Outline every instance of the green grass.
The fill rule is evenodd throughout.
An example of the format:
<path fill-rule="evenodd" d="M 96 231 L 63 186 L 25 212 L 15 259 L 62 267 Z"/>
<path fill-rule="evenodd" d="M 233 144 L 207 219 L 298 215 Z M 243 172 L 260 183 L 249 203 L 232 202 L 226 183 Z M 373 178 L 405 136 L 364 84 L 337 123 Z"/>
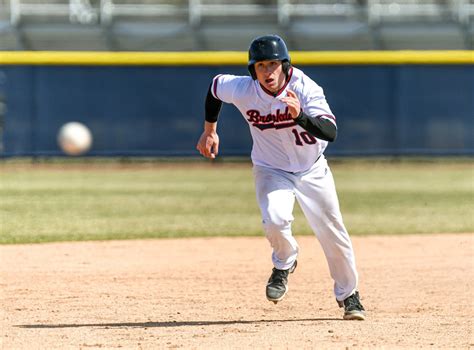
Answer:
<path fill-rule="evenodd" d="M 262 235 L 260 214 L 256 201 L 250 164 L 212 164 L 191 162 L 175 164 L 163 163 L 134 164 L 106 163 L 22 164 L 0 162 L 0 243 L 24 243 L 56 241 L 119 239 L 165 237 Z M 336 182 L 344 220 L 351 234 L 384 234 L 473 232 L 474 166 L 472 161 L 414 162 L 351 161 L 331 163 Z M 300 210 L 295 208 L 294 232 L 298 235 L 312 234 Z"/>

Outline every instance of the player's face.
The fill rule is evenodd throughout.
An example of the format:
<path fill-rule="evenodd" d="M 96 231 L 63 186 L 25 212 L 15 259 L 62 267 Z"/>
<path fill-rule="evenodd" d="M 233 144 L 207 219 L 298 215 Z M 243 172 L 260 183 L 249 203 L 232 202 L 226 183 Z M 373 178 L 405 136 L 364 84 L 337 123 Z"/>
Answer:
<path fill-rule="evenodd" d="M 271 92 L 277 92 L 284 85 L 285 81 L 285 75 L 282 69 L 282 62 L 277 60 L 268 60 L 266 61 L 259 61 L 254 65 L 257 78 L 261 85 Z"/>

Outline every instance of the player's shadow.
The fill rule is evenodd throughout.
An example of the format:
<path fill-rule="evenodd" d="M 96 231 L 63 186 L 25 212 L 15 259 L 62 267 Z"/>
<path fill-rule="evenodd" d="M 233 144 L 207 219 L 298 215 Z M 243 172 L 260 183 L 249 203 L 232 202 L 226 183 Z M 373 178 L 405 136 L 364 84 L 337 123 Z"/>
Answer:
<path fill-rule="evenodd" d="M 309 322 L 332 321 L 344 321 L 339 318 L 308 318 L 306 319 L 295 319 L 273 320 L 240 320 L 218 321 L 178 321 L 156 322 L 134 322 L 112 323 L 88 323 L 80 324 L 82 323 L 74 324 L 39 324 L 15 325 L 15 327 L 23 328 L 36 329 L 72 328 L 87 327 L 118 328 L 151 328 L 155 327 L 160 328 L 174 327 L 195 326 L 231 325 L 248 324 L 256 324 L 296 322 Z"/>

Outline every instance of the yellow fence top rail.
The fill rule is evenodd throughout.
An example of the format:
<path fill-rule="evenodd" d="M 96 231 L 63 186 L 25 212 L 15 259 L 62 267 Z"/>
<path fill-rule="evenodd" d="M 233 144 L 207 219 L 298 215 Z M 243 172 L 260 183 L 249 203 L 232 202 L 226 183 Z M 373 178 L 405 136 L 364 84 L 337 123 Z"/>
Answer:
<path fill-rule="evenodd" d="M 135 65 L 172 66 L 245 65 L 247 61 L 247 53 L 234 51 L 204 52 L 123 52 L 45 51 L 0 51 L 0 65 L 120 65 Z M 414 64 L 430 64 L 441 65 L 474 64 L 474 51 L 464 51 L 306 51 L 290 52 L 293 64 L 298 65 L 391 65 Z"/>

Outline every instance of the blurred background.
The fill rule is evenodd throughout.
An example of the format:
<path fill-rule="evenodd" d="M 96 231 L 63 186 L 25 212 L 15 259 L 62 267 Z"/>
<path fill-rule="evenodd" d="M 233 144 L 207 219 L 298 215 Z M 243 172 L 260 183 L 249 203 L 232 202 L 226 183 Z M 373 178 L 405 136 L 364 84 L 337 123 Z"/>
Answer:
<path fill-rule="evenodd" d="M 275 33 L 284 36 L 291 50 L 388 50 L 411 49 L 472 49 L 474 33 L 474 2 L 470 0 L 138 0 L 0 0 L 0 49 L 7 50 L 122 50 L 154 51 L 211 50 L 247 50 L 250 39 L 258 33 Z"/>
<path fill-rule="evenodd" d="M 294 65 L 322 86 L 338 124 L 338 139 L 325 150 L 336 177 L 346 223 L 353 234 L 384 234 L 450 232 L 473 232 L 474 136 L 474 2 L 470 0 L 145 0 L 0 0 L 0 243 L 37 242 L 66 240 L 225 235 L 261 235 L 261 229 L 248 160 L 252 145 L 247 123 L 235 107 L 224 104 L 219 121 L 220 161 L 205 163 L 195 148 L 204 123 L 204 102 L 211 79 L 219 73 L 247 75 L 247 48 L 254 37 L 267 34 L 279 34 L 286 40 Z M 92 132 L 93 146 L 82 158 L 67 157 L 58 145 L 57 134 L 63 125 L 72 121 L 83 123 Z M 295 220 L 297 234 L 312 233 L 304 220 Z"/>
<path fill-rule="evenodd" d="M 317 58 L 302 66 L 295 64 L 325 89 L 327 99 L 338 121 L 339 139 L 328 148 L 327 154 L 347 156 L 387 155 L 462 156 L 474 154 L 473 122 L 474 118 L 474 0 L 149 0 L 0 0 L 0 156 L 62 156 L 55 137 L 61 126 L 70 121 L 79 121 L 91 129 L 94 144 L 87 156 L 197 156 L 195 145 L 202 128 L 205 95 L 212 77 L 221 73 L 248 75 L 245 58 L 233 64 L 210 64 L 162 65 L 160 52 L 216 51 L 239 51 L 245 54 L 252 39 L 270 33 L 282 35 L 291 52 L 335 51 L 347 55 L 358 50 L 376 55 L 379 51 L 402 50 L 419 50 L 422 58 L 418 64 L 402 64 L 398 62 L 352 63 L 339 64 L 337 55 L 330 64 L 319 64 Z M 222 156 L 249 156 L 251 141 L 246 122 L 234 107 L 225 105 L 220 118 L 221 152 Z M 61 64 L 61 52 L 73 53 L 79 51 L 94 51 L 99 62 L 103 54 L 113 51 L 142 51 L 156 54 L 153 64 L 115 64 L 85 64 L 79 58 L 75 63 Z M 52 55 L 54 63 L 38 64 L 32 54 L 39 50 L 60 52 Z M 430 50 L 443 50 L 447 62 L 430 63 Z M 2 64 L 2 58 L 13 51 L 21 56 Z M 461 55 L 465 58 L 456 64 L 452 60 Z"/>

